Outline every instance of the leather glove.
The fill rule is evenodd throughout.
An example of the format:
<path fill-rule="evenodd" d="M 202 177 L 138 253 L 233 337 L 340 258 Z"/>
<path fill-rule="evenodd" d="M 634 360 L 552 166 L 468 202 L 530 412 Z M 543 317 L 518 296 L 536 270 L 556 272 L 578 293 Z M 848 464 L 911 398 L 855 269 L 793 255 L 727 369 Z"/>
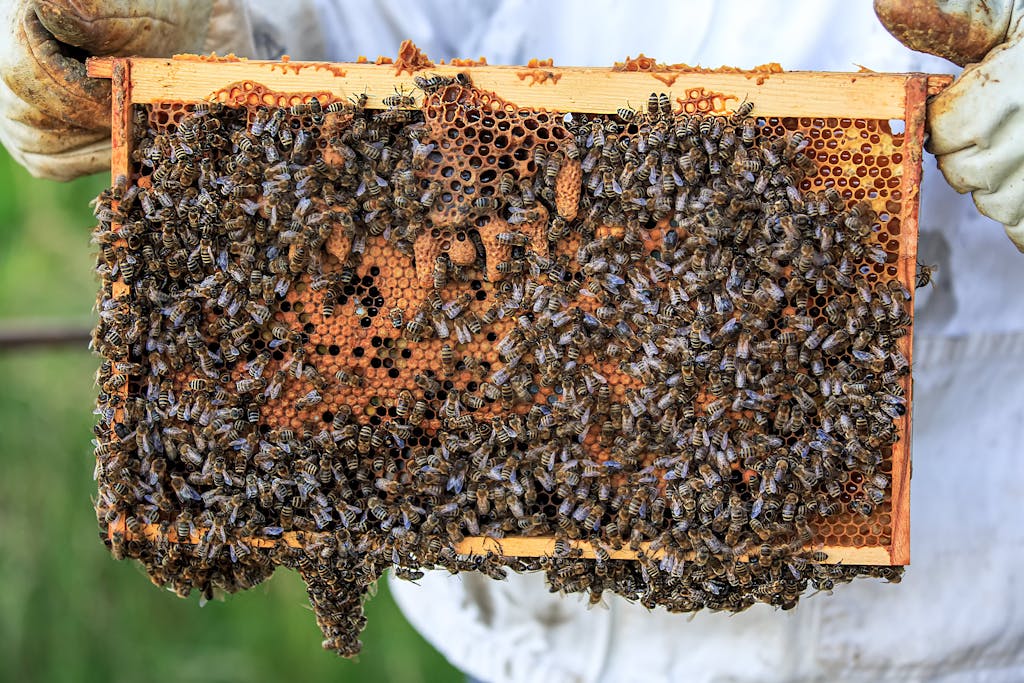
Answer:
<path fill-rule="evenodd" d="M 84 58 L 95 55 L 169 56 L 181 52 L 253 53 L 253 35 L 246 5 L 240 0 L 3 0 L 2 25 L 10 37 L 0 42 L 0 140 L 14 158 L 37 177 L 64 180 L 110 168 L 110 81 L 86 77 Z"/>
<path fill-rule="evenodd" d="M 889 32 L 910 48 L 940 56 L 966 67 L 952 86 L 934 98 L 928 105 L 929 151 L 936 155 L 938 165 L 948 182 L 960 193 L 971 192 L 979 212 L 1004 224 L 1008 235 L 1018 249 L 1024 251 L 1024 80 L 1024 0 L 874 0 L 876 14 Z"/>

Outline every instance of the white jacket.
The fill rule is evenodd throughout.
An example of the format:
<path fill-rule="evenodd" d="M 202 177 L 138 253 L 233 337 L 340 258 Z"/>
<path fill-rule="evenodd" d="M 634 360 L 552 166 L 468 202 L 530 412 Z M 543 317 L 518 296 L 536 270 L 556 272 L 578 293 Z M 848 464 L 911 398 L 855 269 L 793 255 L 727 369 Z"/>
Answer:
<path fill-rule="evenodd" d="M 1020 525 L 1024 460 L 1016 453 L 1024 439 L 1024 301 L 1024 262 L 996 223 L 978 215 L 969 198 L 952 192 L 926 157 L 920 229 L 920 260 L 939 265 L 935 286 L 918 291 L 915 358 L 914 473 L 912 484 L 912 564 L 900 586 L 863 579 L 805 600 L 790 613 L 759 605 L 739 615 L 699 613 L 694 618 L 648 610 L 605 593 L 609 609 L 586 609 L 584 599 L 549 595 L 540 575 L 513 575 L 504 583 L 479 576 L 430 573 L 418 585 L 392 580 L 392 591 L 409 620 L 458 667 L 489 683 L 521 681 L 761 681 L 932 681 L 955 682 L 1024 681 L 1024 599 L 1017 566 L 1024 564 L 1024 526 Z M 663 61 L 749 67 L 773 60 L 790 69 L 953 72 L 950 63 L 909 52 L 882 29 L 867 0 L 764 2 L 627 2 L 512 0 L 449 3 L 388 0 L 346 3 L 316 0 L 330 60 L 351 60 L 357 55 L 392 54 L 401 39 L 411 38 L 433 58 L 486 56 L 493 65 L 550 57 L 563 65 L 607 65 L 642 51 Z"/>

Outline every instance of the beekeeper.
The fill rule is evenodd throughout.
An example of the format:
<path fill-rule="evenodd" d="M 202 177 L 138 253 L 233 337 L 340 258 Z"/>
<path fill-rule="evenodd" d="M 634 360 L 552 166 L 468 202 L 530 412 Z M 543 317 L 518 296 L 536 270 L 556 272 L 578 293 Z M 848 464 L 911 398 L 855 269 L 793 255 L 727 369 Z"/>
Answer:
<path fill-rule="evenodd" d="M 920 260 L 939 265 L 935 286 L 918 292 L 915 350 L 914 473 L 912 485 L 912 566 L 899 587 L 865 579 L 807 599 L 789 613 L 759 605 L 739 615 L 700 613 L 695 618 L 653 611 L 606 594 L 607 609 L 588 610 L 580 597 L 550 595 L 540 574 L 511 576 L 505 583 L 465 574 L 430 573 L 417 585 L 394 580 L 393 593 L 413 625 L 468 675 L 491 683 L 521 681 L 871 681 L 1024 682 L 1024 523 L 1024 459 L 1017 454 L 1024 437 L 1024 270 L 1024 261 L 1003 235 L 1024 251 L 1024 1 L 1013 0 L 875 0 L 880 22 L 866 2 L 807 0 L 780 2 L 546 2 L 535 0 L 442 3 L 227 0 L 8 0 L 5 10 L 9 37 L 0 48 L 0 141 L 36 176 L 63 180 L 109 168 L 109 84 L 84 78 L 84 55 L 158 55 L 208 51 L 272 58 L 351 60 L 357 55 L 392 54 L 401 39 L 411 38 L 434 59 L 486 55 L 491 63 L 523 63 L 533 57 L 553 57 L 556 64 L 605 65 L 643 51 L 662 61 L 747 66 L 776 60 L 788 69 L 949 72 L 952 64 L 913 52 L 902 44 L 967 66 L 954 85 L 930 103 L 928 119 L 932 157 L 926 158 L 920 226 Z"/>

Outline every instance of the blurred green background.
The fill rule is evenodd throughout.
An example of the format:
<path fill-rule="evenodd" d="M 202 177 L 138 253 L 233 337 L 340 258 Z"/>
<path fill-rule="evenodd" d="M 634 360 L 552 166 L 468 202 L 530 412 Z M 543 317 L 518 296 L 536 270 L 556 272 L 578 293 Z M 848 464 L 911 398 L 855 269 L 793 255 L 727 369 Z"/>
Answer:
<path fill-rule="evenodd" d="M 381 580 L 380 591 L 367 605 L 369 624 L 363 635 L 364 649 L 357 661 L 347 661 L 320 649 L 321 637 L 298 574 L 281 569 L 263 586 L 199 607 L 197 595 L 185 601 L 152 585 L 138 564 L 114 561 L 99 539 L 90 497 L 95 494 L 90 440 L 95 392 L 92 378 L 99 361 L 83 349 L 0 352 L 0 681 L 35 682 L 164 682 L 363 681 L 442 682 L 463 678 L 405 622 Z M 32 178 L 0 148 L 0 325 L 8 326 L 43 319 L 91 324 L 96 288 L 89 234 L 93 220 L 88 203 L 108 181 L 99 175 L 64 185 Z"/>

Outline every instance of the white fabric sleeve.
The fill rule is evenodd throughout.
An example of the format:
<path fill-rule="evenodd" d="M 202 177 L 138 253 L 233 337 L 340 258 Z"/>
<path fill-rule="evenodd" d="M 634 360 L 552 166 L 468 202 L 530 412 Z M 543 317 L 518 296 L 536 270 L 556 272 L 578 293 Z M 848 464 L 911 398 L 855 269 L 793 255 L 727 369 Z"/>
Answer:
<path fill-rule="evenodd" d="M 844 610 L 853 605 L 851 625 L 823 633 L 820 618 L 823 605 L 839 606 L 841 595 L 810 598 L 791 613 L 777 613 L 763 606 L 735 616 L 703 613 L 692 619 L 658 610 L 653 613 L 609 595 L 610 610 L 573 611 L 576 599 L 528 589 L 529 582 L 542 583 L 541 576 L 510 576 L 507 584 L 427 573 L 419 587 L 393 580 L 393 594 L 409 620 L 457 666 L 489 683 L 517 681 L 517 643 L 510 634 L 529 634 L 529 657 L 539 664 L 554 662 L 580 680 L 622 681 L 728 681 L 828 680 L 827 670 L 815 659 L 817 642 L 824 640 L 841 645 L 860 638 L 868 652 L 890 649 L 890 667 L 912 679 L 920 668 L 898 669 L 909 658 L 888 639 L 874 638 L 872 630 L 858 636 L 856 618 L 864 624 L 880 605 L 918 599 L 900 586 L 875 587 L 872 581 L 840 589 L 871 593 L 871 600 L 843 602 Z M 948 62 L 912 53 L 890 36 L 874 17 L 869 3 L 809 0 L 787 3 L 714 2 L 685 4 L 655 2 L 645 7 L 644 17 L 623 4 L 593 0 L 552 3 L 541 0 L 507 0 L 486 23 L 465 34 L 460 53 L 487 56 L 492 63 L 523 63 L 531 57 L 551 57 L 560 65 L 608 64 L 642 51 L 665 62 L 748 67 L 776 60 L 786 69 L 856 71 L 861 65 L 874 71 L 952 71 Z M 943 657 L 944 645 L 934 638 L 917 639 L 914 666 Z M 596 651 L 595 624 L 611 624 L 606 650 Z M 936 566 L 922 572 L 926 584 L 938 573 L 953 582 L 957 577 Z M 566 620 L 555 625 L 540 616 L 559 609 Z M 942 215 L 943 228 L 956 229 L 950 213 Z M 945 430 L 934 429 L 936 444 L 948 436 Z M 594 678 L 588 667 L 595 661 L 601 670 Z M 576 659 L 579 652 L 593 652 L 591 660 Z M 416 33 L 401 35 L 419 41 Z"/>
<path fill-rule="evenodd" d="M 417 583 L 391 578 L 389 584 L 393 596 L 405 615 L 417 630 L 455 665 L 468 674 L 486 683 L 595 683 L 605 667 L 612 627 L 612 613 L 606 608 L 588 609 L 586 598 L 580 595 L 561 597 L 550 593 L 542 573 L 509 574 L 505 581 L 496 581 L 474 571 L 455 575 L 439 570 L 429 572 Z"/>
<path fill-rule="evenodd" d="M 313 0 L 326 38 L 327 58 L 333 61 L 353 61 L 360 55 L 373 59 L 379 55 L 394 57 L 402 40 L 410 39 L 435 62 L 455 58 L 475 58 L 482 55 L 463 51 L 474 42 L 473 38 L 489 24 L 490 18 L 501 3 L 496 0 L 455 0 L 448 2 L 405 0 L 385 0 L 358 3 L 335 0 Z"/>
<path fill-rule="evenodd" d="M 330 59 L 325 40 L 335 30 L 334 26 L 325 22 L 323 8 L 313 0 L 243 0 L 248 4 L 250 29 L 253 45 L 253 57 L 260 59 L 278 59 L 284 54 L 297 61 L 322 61 Z"/>
<path fill-rule="evenodd" d="M 0 6 L 0 24 L 7 29 L 8 40 L 0 42 L 0 140 L 12 156 L 35 176 L 63 181 L 110 168 L 110 82 L 86 77 L 84 62 L 66 54 L 65 46 L 72 45 L 89 55 L 115 55 L 168 56 L 182 52 L 213 52 L 249 57 L 256 56 L 254 37 L 254 16 L 245 0 L 108 0 L 92 3 L 46 0 L 9 0 Z M 305 26 L 315 26 L 312 10 L 300 11 L 309 2 L 294 2 L 287 16 L 307 17 Z M 295 44 L 315 48 L 317 32 L 307 27 L 304 41 L 295 40 Z M 301 24 L 297 19 L 283 24 L 292 30 Z"/>

